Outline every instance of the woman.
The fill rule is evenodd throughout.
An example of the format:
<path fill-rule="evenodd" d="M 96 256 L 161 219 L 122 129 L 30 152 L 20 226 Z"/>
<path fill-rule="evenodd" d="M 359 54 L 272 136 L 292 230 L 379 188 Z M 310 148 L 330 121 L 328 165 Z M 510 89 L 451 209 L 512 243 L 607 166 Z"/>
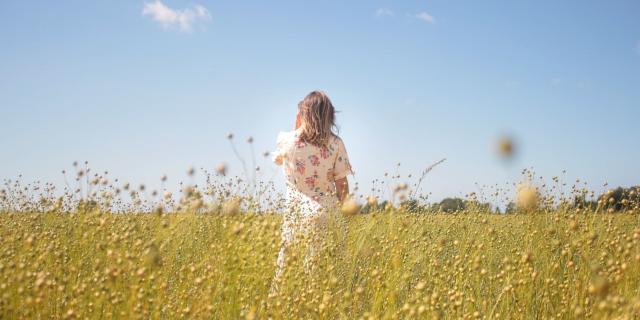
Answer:
<path fill-rule="evenodd" d="M 335 133 L 335 110 L 327 95 L 320 91 L 313 91 L 299 103 L 296 118 L 295 130 L 279 134 L 273 159 L 276 164 L 283 166 L 287 188 L 287 210 L 284 216 L 282 227 L 282 242 L 277 261 L 276 274 L 271 288 L 272 294 L 276 291 L 284 269 L 287 251 L 292 245 L 302 239 L 309 239 L 309 251 L 305 257 L 305 270 L 309 271 L 314 266 L 313 259 L 322 245 L 322 231 L 326 228 L 329 215 L 336 211 L 338 204 L 345 200 L 349 193 L 347 176 L 353 173 L 343 140 Z"/>

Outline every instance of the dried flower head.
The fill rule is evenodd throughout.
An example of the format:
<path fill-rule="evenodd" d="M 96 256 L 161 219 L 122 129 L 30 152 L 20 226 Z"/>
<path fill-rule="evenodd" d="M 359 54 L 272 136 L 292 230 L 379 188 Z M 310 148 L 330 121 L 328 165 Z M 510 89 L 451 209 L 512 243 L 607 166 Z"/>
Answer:
<path fill-rule="evenodd" d="M 361 205 L 356 202 L 352 197 L 349 197 L 342 203 L 341 208 L 341 213 L 347 216 L 352 216 L 358 214 L 361 208 Z"/>
<path fill-rule="evenodd" d="M 539 204 L 540 199 L 538 189 L 528 183 L 523 183 L 518 186 L 517 193 L 517 199 L 516 203 L 519 208 L 526 210 L 532 210 L 537 208 Z"/>
<path fill-rule="evenodd" d="M 222 176 L 226 176 L 227 172 L 227 167 L 225 163 L 220 163 L 216 168 L 216 172 L 217 174 Z"/>
<path fill-rule="evenodd" d="M 224 202 L 223 207 L 223 213 L 229 215 L 235 215 L 239 213 L 240 212 L 241 204 L 241 198 L 237 197 L 234 197 Z"/>
<path fill-rule="evenodd" d="M 511 137 L 503 137 L 498 140 L 497 149 L 499 155 L 504 158 L 509 158 L 513 156 L 514 152 L 514 143 Z"/>

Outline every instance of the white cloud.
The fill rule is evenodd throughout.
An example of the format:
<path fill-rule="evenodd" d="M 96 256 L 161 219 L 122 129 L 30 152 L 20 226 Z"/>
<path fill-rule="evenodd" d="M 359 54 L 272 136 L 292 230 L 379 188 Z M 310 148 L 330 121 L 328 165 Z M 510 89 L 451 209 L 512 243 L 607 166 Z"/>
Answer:
<path fill-rule="evenodd" d="M 387 8 L 378 8 L 375 14 L 376 17 L 391 17 L 395 15 L 395 14 L 391 9 Z"/>
<path fill-rule="evenodd" d="M 429 23 L 433 24 L 435 23 L 435 19 L 432 15 L 425 11 L 424 11 L 415 15 L 416 18 L 426 22 Z"/>
<path fill-rule="evenodd" d="M 208 10 L 204 7 L 200 5 L 196 5 L 190 8 L 180 9 L 173 9 L 166 6 L 160 0 L 156 0 L 153 2 L 145 2 L 142 13 L 143 16 L 149 16 L 155 21 L 159 23 L 166 28 L 171 28 L 176 27 L 181 31 L 189 32 L 193 30 L 193 27 L 195 23 L 211 20 L 211 16 Z"/>

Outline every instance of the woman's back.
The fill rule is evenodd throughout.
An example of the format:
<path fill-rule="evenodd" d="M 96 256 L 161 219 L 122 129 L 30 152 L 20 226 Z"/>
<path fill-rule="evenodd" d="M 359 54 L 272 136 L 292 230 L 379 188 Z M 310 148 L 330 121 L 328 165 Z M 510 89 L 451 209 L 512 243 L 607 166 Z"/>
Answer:
<path fill-rule="evenodd" d="M 332 135 L 324 145 L 320 146 L 305 142 L 300 136 L 302 131 L 299 129 L 294 131 L 281 133 L 278 137 L 277 146 L 274 157 L 276 161 L 281 160 L 289 192 L 299 192 L 317 202 L 322 206 L 333 206 L 337 201 L 335 181 L 344 178 L 352 172 L 344 144 L 338 136 Z"/>

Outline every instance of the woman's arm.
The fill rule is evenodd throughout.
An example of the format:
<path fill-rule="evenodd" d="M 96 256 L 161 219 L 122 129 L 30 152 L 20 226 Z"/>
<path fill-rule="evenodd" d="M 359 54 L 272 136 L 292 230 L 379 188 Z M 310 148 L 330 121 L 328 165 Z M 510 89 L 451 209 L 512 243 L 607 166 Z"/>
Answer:
<path fill-rule="evenodd" d="M 336 191 L 338 198 L 341 203 L 346 199 L 349 193 L 349 190 L 348 181 L 346 177 L 343 178 L 335 180 Z"/>

